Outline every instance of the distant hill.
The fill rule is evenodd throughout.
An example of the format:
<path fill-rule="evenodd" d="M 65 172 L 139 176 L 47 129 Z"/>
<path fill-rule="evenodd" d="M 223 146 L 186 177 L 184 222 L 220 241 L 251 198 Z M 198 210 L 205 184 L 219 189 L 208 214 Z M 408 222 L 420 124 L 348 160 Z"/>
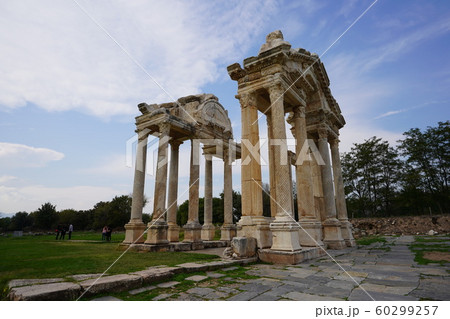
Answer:
<path fill-rule="evenodd" d="M 15 214 L 9 214 L 0 212 L 0 218 L 11 217 Z"/>

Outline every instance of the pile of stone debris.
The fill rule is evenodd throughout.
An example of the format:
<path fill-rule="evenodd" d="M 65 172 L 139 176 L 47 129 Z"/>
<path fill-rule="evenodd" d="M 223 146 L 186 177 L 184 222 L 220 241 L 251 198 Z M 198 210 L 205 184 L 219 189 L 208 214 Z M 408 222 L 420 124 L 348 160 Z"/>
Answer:
<path fill-rule="evenodd" d="M 350 220 L 354 228 L 354 237 L 357 238 L 369 235 L 433 235 L 450 233 L 450 215 L 436 215 L 432 216 L 407 216 L 395 217 L 373 218 L 356 218 Z"/>

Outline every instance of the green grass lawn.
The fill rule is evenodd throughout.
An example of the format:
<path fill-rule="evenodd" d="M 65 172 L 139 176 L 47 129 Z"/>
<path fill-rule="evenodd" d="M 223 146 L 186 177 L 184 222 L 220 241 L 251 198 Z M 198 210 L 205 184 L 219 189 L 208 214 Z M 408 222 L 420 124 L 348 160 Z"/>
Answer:
<path fill-rule="evenodd" d="M 358 245 L 369 245 L 376 242 L 380 242 L 385 243 L 386 241 L 386 239 L 384 237 L 380 236 L 366 236 L 368 237 L 363 237 L 359 239 L 355 240 Z"/>
<path fill-rule="evenodd" d="M 426 252 L 443 252 L 447 253 L 450 252 L 450 241 L 446 238 L 440 238 L 439 236 L 431 237 L 419 236 L 415 236 L 415 242 L 409 246 L 411 251 L 415 254 L 415 260 L 418 264 L 425 265 L 432 263 L 437 263 L 441 265 L 448 263 L 446 260 L 431 260 L 424 257 Z"/>
<path fill-rule="evenodd" d="M 123 233 L 113 233 L 112 242 L 101 241 L 101 234 L 97 233 L 88 232 L 84 233 L 74 233 L 71 241 L 67 240 L 61 241 L 56 241 L 54 235 L 14 237 L 0 237 L 0 298 L 4 299 L 7 293 L 6 288 L 9 281 L 13 279 L 46 278 L 58 278 L 78 274 L 102 273 L 124 252 L 117 249 L 119 243 L 125 238 Z M 219 257 L 211 255 L 176 252 L 141 253 L 129 251 L 106 273 L 111 274 L 127 273 L 144 269 L 151 266 L 162 265 L 172 266 L 180 263 L 214 259 Z"/>

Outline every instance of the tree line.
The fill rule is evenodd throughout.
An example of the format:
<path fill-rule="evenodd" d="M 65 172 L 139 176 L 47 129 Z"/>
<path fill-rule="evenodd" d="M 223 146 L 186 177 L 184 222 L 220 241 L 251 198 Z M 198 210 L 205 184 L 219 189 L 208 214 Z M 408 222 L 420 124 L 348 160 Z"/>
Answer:
<path fill-rule="evenodd" d="M 411 129 L 403 134 L 404 138 L 395 146 L 391 146 L 388 142 L 374 136 L 360 144 L 355 143 L 350 151 L 341 155 L 342 170 L 349 217 L 375 217 L 401 215 L 439 214 L 448 213 L 450 206 L 449 176 L 450 164 L 450 121 L 438 123 L 437 127 L 429 127 L 423 131 L 417 128 Z M 111 201 L 101 201 L 88 210 L 80 210 L 68 209 L 57 211 L 55 206 L 47 202 L 34 212 L 18 212 L 11 217 L 0 218 L 0 232 L 19 230 L 31 231 L 46 230 L 53 230 L 59 225 L 73 225 L 76 230 L 98 230 L 107 225 L 115 230 L 120 230 L 129 220 L 131 213 L 131 195 L 115 196 Z M 223 224 L 223 193 L 213 199 L 213 224 Z M 182 226 L 187 223 L 189 201 L 187 200 L 179 205 L 177 215 L 177 225 Z M 270 216 L 270 186 L 263 183 L 263 216 Z M 241 213 L 241 194 L 233 190 L 233 217 L 235 222 L 239 220 Z M 199 198 L 199 221 L 203 224 L 204 210 L 204 198 Z M 294 181 L 294 212 L 297 218 L 297 195 Z M 143 222 L 148 223 L 152 217 L 148 214 L 143 214 Z"/>
<path fill-rule="evenodd" d="M 403 133 L 404 138 L 398 141 L 396 146 L 392 146 L 388 142 L 374 136 L 360 144 L 354 144 L 350 152 L 342 154 L 341 158 L 344 183 L 349 217 L 372 217 L 402 215 L 439 214 L 449 213 L 450 204 L 449 180 L 450 162 L 450 121 L 438 122 L 437 126 L 428 128 L 422 131 L 416 127 Z"/>
<path fill-rule="evenodd" d="M 57 211 L 56 206 L 48 202 L 35 211 L 30 213 L 24 212 L 18 212 L 11 217 L 0 218 L 0 231 L 3 232 L 20 230 L 25 231 L 54 231 L 59 225 L 66 226 L 72 224 L 76 231 L 85 230 L 100 230 L 106 225 L 115 230 L 123 230 L 125 224 L 129 221 L 131 214 L 131 205 L 132 199 L 130 195 L 115 196 L 111 201 L 102 201 L 94 205 L 93 209 L 85 210 L 80 210 L 68 209 Z M 213 197 L 213 224 L 223 224 L 223 193 L 218 197 Z M 178 206 L 177 219 L 178 225 L 182 226 L 186 224 L 188 217 L 188 211 L 189 201 L 187 200 Z M 234 220 L 237 221 L 241 215 L 241 208 L 240 193 L 233 191 L 233 210 Z M 199 198 L 199 217 L 200 223 L 203 223 L 204 211 L 204 198 Z M 152 215 L 143 213 L 143 221 L 146 225 L 150 220 Z M 144 206 L 148 202 L 145 198 Z"/>

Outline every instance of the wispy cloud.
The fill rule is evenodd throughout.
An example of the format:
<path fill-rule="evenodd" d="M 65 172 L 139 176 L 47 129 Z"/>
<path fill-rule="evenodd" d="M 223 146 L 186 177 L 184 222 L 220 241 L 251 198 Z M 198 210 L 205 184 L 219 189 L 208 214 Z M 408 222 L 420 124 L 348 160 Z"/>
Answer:
<path fill-rule="evenodd" d="M 2 48 L 0 55 L 0 107 L 15 108 L 31 103 L 50 111 L 59 111 L 75 109 L 101 117 L 136 113 L 136 104 L 141 101 L 162 102 L 170 99 L 146 74 L 130 61 L 128 57 L 72 2 L 34 1 L 8 2 L 0 3 L 0 10 L 4 13 L 0 22 L 0 29 L 10 31 L 0 33 Z M 267 0 L 261 3 L 254 1 L 233 1 L 218 7 L 216 3 L 197 1 L 188 3 L 183 1 L 145 2 L 115 2 L 107 6 L 98 2 L 81 2 L 84 8 L 174 97 L 197 93 L 202 86 L 218 78 L 218 65 L 232 62 L 249 47 L 255 34 L 259 34 L 262 25 L 276 10 L 276 2 Z"/>
<path fill-rule="evenodd" d="M 3 169 L 7 168 L 18 167 L 39 167 L 44 166 L 48 163 L 52 161 L 58 161 L 64 159 L 64 154 L 60 152 L 51 149 L 45 148 L 34 147 L 22 144 L 4 143 L 0 141 L 0 165 Z"/>
<path fill-rule="evenodd" d="M 445 100 L 443 101 L 432 101 L 424 103 L 414 106 L 397 110 L 389 111 L 382 114 L 374 118 L 374 120 L 375 120 L 387 117 L 401 113 L 407 112 L 412 110 L 417 109 L 430 105 L 438 104 L 442 104 L 449 103 L 450 101 L 450 100 Z"/>

